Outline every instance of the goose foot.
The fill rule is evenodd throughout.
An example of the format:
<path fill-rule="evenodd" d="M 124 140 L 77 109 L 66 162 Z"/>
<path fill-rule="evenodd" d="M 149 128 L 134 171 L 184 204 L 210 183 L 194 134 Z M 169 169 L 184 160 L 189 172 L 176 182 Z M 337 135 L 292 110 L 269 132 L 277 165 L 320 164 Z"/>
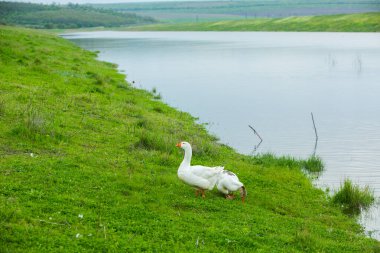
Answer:
<path fill-rule="evenodd" d="M 227 199 L 230 199 L 231 200 L 235 198 L 236 197 L 232 194 L 229 194 L 225 195 L 226 200 Z"/>
<path fill-rule="evenodd" d="M 195 195 L 197 198 L 200 193 L 203 199 L 204 197 L 205 199 L 205 190 L 203 189 L 196 189 L 195 194 Z"/>

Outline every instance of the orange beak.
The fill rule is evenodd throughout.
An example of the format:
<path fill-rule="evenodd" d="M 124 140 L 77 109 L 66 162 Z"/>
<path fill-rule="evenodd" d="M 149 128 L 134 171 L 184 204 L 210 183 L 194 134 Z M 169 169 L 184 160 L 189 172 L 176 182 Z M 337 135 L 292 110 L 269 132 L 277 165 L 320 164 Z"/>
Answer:
<path fill-rule="evenodd" d="M 181 147 L 181 143 L 177 143 L 176 146 L 177 147 Z"/>

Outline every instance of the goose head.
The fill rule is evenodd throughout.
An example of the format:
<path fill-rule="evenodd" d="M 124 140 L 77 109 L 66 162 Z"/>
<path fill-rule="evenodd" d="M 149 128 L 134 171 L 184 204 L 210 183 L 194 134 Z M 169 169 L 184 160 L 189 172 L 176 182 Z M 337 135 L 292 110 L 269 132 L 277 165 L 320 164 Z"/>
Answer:
<path fill-rule="evenodd" d="M 178 143 L 177 142 L 176 146 L 185 150 L 185 151 L 190 150 L 191 150 L 191 146 L 190 143 L 183 141 Z"/>

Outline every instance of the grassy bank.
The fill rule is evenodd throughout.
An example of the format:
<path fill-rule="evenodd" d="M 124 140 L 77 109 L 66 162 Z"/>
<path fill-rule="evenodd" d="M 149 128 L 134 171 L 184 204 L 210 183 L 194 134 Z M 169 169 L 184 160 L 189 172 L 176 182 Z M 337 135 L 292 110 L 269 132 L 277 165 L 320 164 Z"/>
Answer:
<path fill-rule="evenodd" d="M 18 28 L 0 27 L 0 207 L 0 252 L 109 252 L 193 252 L 377 252 L 380 248 L 379 242 L 364 237 L 361 227 L 331 202 L 321 190 L 315 189 L 301 171 L 299 162 L 287 158 L 277 159 L 272 156 L 250 157 L 237 154 L 231 149 L 216 142 L 189 114 L 178 111 L 154 99 L 153 94 L 132 88 L 111 64 L 97 61 L 94 53 L 85 51 L 58 37 L 40 32 Z M 247 203 L 243 206 L 239 200 L 227 201 L 215 191 L 208 192 L 205 200 L 195 198 L 193 190 L 178 180 L 176 172 L 184 154 L 174 146 L 178 140 L 187 140 L 194 145 L 194 163 L 209 165 L 223 165 L 237 173 L 246 186 L 248 193 Z"/>
<path fill-rule="evenodd" d="M 374 13 L 348 14 L 337 15 L 315 16 L 294 17 L 280 18 L 263 18 L 228 21 L 193 23 L 161 24 L 142 26 L 129 27 L 128 30 L 145 31 L 299 31 L 322 32 L 380 32 L 380 12 L 376 12 Z"/>

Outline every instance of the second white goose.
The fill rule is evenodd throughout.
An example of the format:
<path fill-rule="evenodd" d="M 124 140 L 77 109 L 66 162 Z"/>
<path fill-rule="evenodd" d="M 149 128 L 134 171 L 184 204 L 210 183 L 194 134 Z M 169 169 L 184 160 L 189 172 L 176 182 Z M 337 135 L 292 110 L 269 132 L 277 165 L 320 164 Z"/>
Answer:
<path fill-rule="evenodd" d="M 219 191 L 219 192 L 223 193 L 227 199 L 233 199 L 234 197 L 233 192 L 237 191 L 238 189 L 240 192 L 240 196 L 243 203 L 245 202 L 245 197 L 246 199 L 247 192 L 244 185 L 240 181 L 236 175 L 232 172 L 227 170 L 224 170 L 219 174 L 218 179 L 216 184 Z"/>

